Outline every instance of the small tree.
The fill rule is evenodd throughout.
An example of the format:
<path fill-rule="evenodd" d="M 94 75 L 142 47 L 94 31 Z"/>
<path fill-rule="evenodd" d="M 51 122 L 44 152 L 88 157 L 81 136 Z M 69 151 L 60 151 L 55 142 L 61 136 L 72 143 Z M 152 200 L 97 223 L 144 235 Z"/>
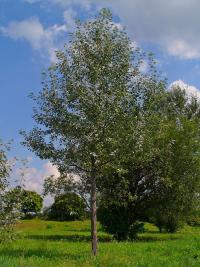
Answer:
<path fill-rule="evenodd" d="M 20 196 L 17 192 L 13 193 L 11 189 L 10 191 L 9 184 L 9 175 L 11 170 L 11 166 L 8 161 L 6 155 L 6 150 L 7 146 L 4 146 L 1 142 L 0 145 L 0 242 L 5 240 L 6 239 L 11 239 L 13 236 L 13 226 L 15 225 L 19 218 L 20 214 L 19 209 L 20 211 Z"/>
<path fill-rule="evenodd" d="M 85 204 L 83 200 L 77 195 L 74 193 L 67 193 L 65 194 L 60 195 L 56 197 L 55 196 L 55 200 L 50 209 L 49 216 L 50 219 L 53 219 L 63 221 L 80 220 L 84 218 L 85 214 Z"/>
<path fill-rule="evenodd" d="M 36 213 L 36 214 L 41 211 L 43 203 L 43 200 L 41 196 L 36 192 L 26 190 L 22 189 L 21 196 L 21 208 L 22 214 L 23 212 L 26 218 L 27 213 L 32 212 Z"/>

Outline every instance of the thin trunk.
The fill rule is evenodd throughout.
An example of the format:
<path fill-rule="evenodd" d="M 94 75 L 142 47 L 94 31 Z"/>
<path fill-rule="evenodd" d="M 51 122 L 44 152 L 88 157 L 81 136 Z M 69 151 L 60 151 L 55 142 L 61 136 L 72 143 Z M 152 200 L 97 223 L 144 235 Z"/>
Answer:
<path fill-rule="evenodd" d="M 97 224 L 96 207 L 96 194 L 97 196 L 96 189 L 96 182 L 95 171 L 94 169 L 92 173 L 91 190 L 91 229 L 92 247 L 92 253 L 95 257 L 97 253 Z"/>

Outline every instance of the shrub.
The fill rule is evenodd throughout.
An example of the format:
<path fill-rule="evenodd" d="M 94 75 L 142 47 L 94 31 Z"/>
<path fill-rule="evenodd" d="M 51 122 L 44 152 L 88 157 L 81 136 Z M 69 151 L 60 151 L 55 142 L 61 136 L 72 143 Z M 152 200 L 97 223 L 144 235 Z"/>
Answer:
<path fill-rule="evenodd" d="M 198 211 L 198 214 L 194 214 L 189 216 L 186 221 L 187 221 L 187 224 L 191 226 L 200 226 L 200 215 Z"/>
<path fill-rule="evenodd" d="M 155 218 L 155 225 L 159 228 L 160 232 L 165 231 L 169 232 L 170 233 L 174 233 L 178 230 L 183 227 L 184 222 L 183 218 L 176 213 L 167 213 L 167 212 L 164 214 L 157 214 L 157 216 Z"/>
<path fill-rule="evenodd" d="M 137 222 L 137 221 L 131 225 L 129 229 L 129 231 L 128 238 L 131 240 L 135 240 L 133 239 L 137 238 L 137 233 L 144 232 L 144 223 L 140 222 Z"/>
<path fill-rule="evenodd" d="M 129 239 L 131 240 L 137 237 L 137 233 L 141 231 L 143 227 L 143 223 L 138 223 L 134 217 L 134 214 L 129 209 L 122 206 L 100 204 L 100 205 L 97 212 L 97 217 L 105 231 L 115 236 L 113 237 L 120 241 Z"/>

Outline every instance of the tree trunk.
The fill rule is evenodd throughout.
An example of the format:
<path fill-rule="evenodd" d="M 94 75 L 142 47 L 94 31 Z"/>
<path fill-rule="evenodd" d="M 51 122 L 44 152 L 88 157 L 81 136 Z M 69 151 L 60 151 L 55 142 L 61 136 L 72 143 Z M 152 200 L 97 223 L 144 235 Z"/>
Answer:
<path fill-rule="evenodd" d="M 92 253 L 95 257 L 97 253 L 97 224 L 96 207 L 96 194 L 97 196 L 96 190 L 96 186 L 95 171 L 92 172 L 91 190 L 91 229 L 92 247 Z"/>

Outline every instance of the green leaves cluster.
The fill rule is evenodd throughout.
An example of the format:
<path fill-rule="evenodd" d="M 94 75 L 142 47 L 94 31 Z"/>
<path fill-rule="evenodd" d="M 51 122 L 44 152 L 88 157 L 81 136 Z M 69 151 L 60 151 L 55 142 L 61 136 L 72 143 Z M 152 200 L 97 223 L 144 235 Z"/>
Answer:
<path fill-rule="evenodd" d="M 122 162 L 123 174 L 116 171 L 108 173 L 107 179 L 103 180 L 100 204 L 101 212 L 99 218 L 106 230 L 110 225 L 115 228 L 110 229 L 116 236 L 120 235 L 126 237 L 128 233 L 132 223 L 138 220 L 153 220 L 160 229 L 174 232 L 183 224 L 199 205 L 200 165 L 200 160 L 199 153 L 200 149 L 199 126 L 199 110 L 200 106 L 198 100 L 189 96 L 179 88 L 172 88 L 171 91 L 163 91 L 162 98 L 156 99 L 156 106 L 153 105 L 146 110 L 142 106 L 141 111 L 143 115 L 142 126 L 139 138 L 140 142 L 140 149 L 136 150 L 134 146 L 127 152 L 132 150 L 135 154 L 127 154 L 127 161 Z M 120 221 L 119 210 L 123 210 L 123 233 L 121 226 L 114 223 Z M 109 223 L 101 214 L 110 212 L 110 218 Z M 141 120 L 137 122 L 140 124 Z"/>
<path fill-rule="evenodd" d="M 62 194 L 56 197 L 54 202 L 50 208 L 49 212 L 48 213 L 48 218 L 51 219 L 62 221 L 80 220 L 84 218 L 85 216 L 85 204 L 82 198 L 80 198 L 77 194 L 73 193 L 65 193 L 67 194 Z"/>
<path fill-rule="evenodd" d="M 36 214 L 40 212 L 42 208 L 43 203 L 43 199 L 42 198 L 37 192 L 25 190 L 24 189 L 20 189 L 21 191 L 21 212 L 26 216 L 27 214 L 32 212 Z"/>

